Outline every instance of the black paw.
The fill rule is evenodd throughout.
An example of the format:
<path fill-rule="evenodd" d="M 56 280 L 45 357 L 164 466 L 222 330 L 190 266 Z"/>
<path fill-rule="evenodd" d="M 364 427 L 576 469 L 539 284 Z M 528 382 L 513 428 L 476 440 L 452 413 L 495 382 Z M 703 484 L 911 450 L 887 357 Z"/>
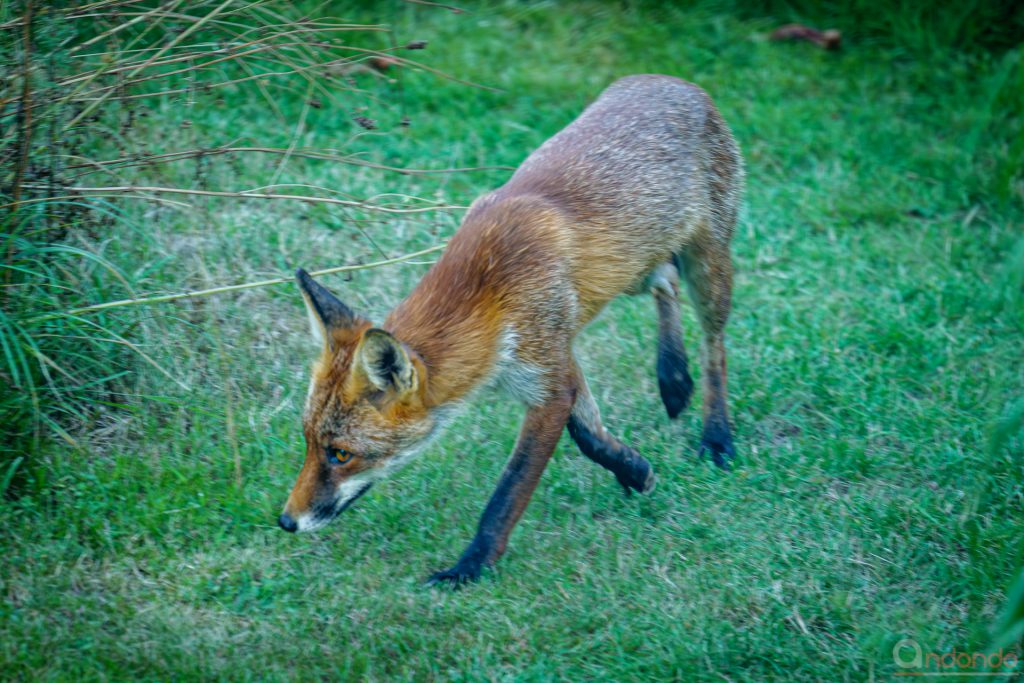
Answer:
<path fill-rule="evenodd" d="M 660 396 L 670 419 L 675 419 L 689 404 L 693 391 L 694 383 L 688 371 L 688 364 L 685 354 L 679 350 L 669 347 L 660 349 L 657 362 L 657 374 Z"/>
<path fill-rule="evenodd" d="M 715 465 L 725 470 L 730 469 L 730 461 L 734 459 L 736 455 L 728 425 L 707 425 L 704 430 L 699 451 L 699 457 L 703 458 L 709 451 Z"/>
<path fill-rule="evenodd" d="M 628 494 L 634 491 L 643 494 L 650 493 L 655 487 L 657 479 L 650 463 L 631 448 L 623 446 L 627 454 L 622 458 L 623 467 L 615 472 L 616 479 Z"/>
<path fill-rule="evenodd" d="M 451 568 L 435 573 L 427 580 L 427 584 L 433 586 L 444 586 L 456 589 L 467 584 L 478 581 L 482 573 L 482 565 L 475 563 L 465 563 L 461 561 Z"/>

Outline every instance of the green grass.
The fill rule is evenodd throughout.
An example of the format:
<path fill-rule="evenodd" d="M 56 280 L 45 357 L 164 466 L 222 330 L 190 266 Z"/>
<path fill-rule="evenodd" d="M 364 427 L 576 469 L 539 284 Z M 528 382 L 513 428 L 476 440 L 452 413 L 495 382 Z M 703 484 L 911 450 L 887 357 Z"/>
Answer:
<path fill-rule="evenodd" d="M 749 166 L 746 206 L 734 245 L 737 278 L 729 338 L 731 401 L 739 458 L 731 474 L 695 459 L 700 417 L 692 409 L 672 424 L 664 416 L 654 383 L 654 309 L 647 297 L 617 300 L 584 334 L 577 347 L 609 428 L 649 457 L 660 477 L 651 497 L 624 497 L 614 480 L 563 439 L 500 565 L 475 587 L 454 593 L 422 586 L 425 576 L 452 563 L 469 540 L 514 439 L 522 408 L 499 396 L 482 398 L 427 454 L 317 535 L 287 536 L 273 525 L 304 456 L 299 417 L 314 349 L 298 293 L 288 286 L 94 317 L 108 326 L 130 318 L 133 341 L 188 389 L 143 362 L 73 435 L 77 446 L 49 439 L 21 465 L 32 485 L 0 502 L 0 670 L 20 679 L 445 680 L 889 680 L 894 643 L 909 636 L 933 652 L 985 648 L 1023 555 L 1024 467 L 1019 438 L 989 449 L 992 426 L 1024 389 L 1024 342 L 1007 259 L 1024 226 L 1019 168 L 1021 52 L 963 55 L 949 48 L 916 55 L 884 42 L 849 42 L 840 53 L 766 41 L 773 20 L 739 18 L 716 8 L 642 9 L 593 3 L 505 4 L 459 15 L 409 4 L 361 16 L 395 24 L 398 42 L 426 38 L 429 64 L 501 91 L 474 89 L 407 69 L 395 85 L 359 75 L 359 85 L 397 105 L 361 101 L 381 130 L 360 136 L 351 111 L 333 105 L 310 110 L 300 146 L 343 147 L 380 162 L 417 167 L 515 165 L 619 76 L 643 71 L 680 75 L 706 88 L 732 126 Z M 176 291 L 379 258 L 364 231 L 390 256 L 425 247 L 455 231 L 457 214 L 388 221 L 299 204 L 196 199 L 191 213 L 129 199 L 115 203 L 133 229 L 116 237 L 70 233 L 66 239 L 114 263 L 136 292 Z M 141 125 L 155 145 L 172 149 L 244 139 L 288 147 L 304 94 L 279 102 L 288 126 L 253 92 L 155 107 Z M 278 181 L 320 184 L 359 197 L 395 191 L 463 205 L 504 181 L 507 171 L 412 177 L 293 159 Z M 237 164 L 165 166 L 121 178 L 141 183 L 237 190 L 269 183 L 279 158 Z M 379 321 L 427 269 L 414 263 L 323 280 L 354 306 Z M 98 264 L 77 290 L 113 300 L 131 293 Z M 691 353 L 697 352 L 698 326 L 687 308 L 684 324 Z"/>

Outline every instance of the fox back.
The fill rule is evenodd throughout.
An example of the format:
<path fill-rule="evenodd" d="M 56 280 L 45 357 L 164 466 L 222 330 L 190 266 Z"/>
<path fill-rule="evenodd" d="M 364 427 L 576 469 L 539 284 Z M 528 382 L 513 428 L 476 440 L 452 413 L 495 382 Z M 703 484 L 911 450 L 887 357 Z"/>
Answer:
<path fill-rule="evenodd" d="M 643 277 L 688 242 L 707 240 L 729 243 L 742 190 L 742 159 L 728 129 L 709 97 L 702 89 L 675 78 L 653 75 L 625 77 L 612 85 L 572 123 L 545 143 L 524 161 L 506 185 L 475 202 L 464 222 L 466 228 L 511 198 L 532 198 L 540 204 L 554 205 L 568 217 L 564 226 L 573 266 L 574 283 L 583 303 L 583 325 L 611 298 L 642 283 Z"/>

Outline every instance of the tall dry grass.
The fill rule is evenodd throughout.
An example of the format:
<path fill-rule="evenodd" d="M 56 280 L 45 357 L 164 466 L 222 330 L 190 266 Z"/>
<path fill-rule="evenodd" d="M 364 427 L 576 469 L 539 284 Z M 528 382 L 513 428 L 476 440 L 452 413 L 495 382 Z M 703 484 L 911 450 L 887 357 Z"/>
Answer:
<path fill-rule="evenodd" d="M 400 172 L 410 176 L 434 171 L 386 167 L 339 149 L 306 149 L 298 144 L 310 109 L 331 106 L 352 112 L 365 95 L 357 79 L 387 78 L 385 70 L 417 68 L 447 77 L 414 58 L 427 46 L 421 42 L 396 44 L 385 26 L 301 13 L 291 2 L 227 0 L 168 1 L 105 0 L 61 6 L 30 0 L 0 8 L 0 61 L 6 66 L 0 89 L 0 392 L 0 492 L 45 487 L 25 464 L 31 453 L 53 442 L 76 443 L 76 432 L 93 423 L 101 412 L 122 409 L 125 379 L 140 362 L 174 378 L 136 339 L 148 322 L 136 304 L 213 294 L 283 282 L 285 277 L 254 283 L 227 283 L 204 292 L 184 291 L 152 297 L 136 290 L 134 279 L 91 246 L 140 229 L 118 206 L 129 199 L 182 208 L 207 197 L 328 205 L 361 215 L 418 213 L 447 208 L 437 202 L 403 195 L 367 200 L 312 186 L 279 185 L 280 173 L 288 159 L 299 158 Z M 258 140 L 232 146 L 200 139 L 195 147 L 181 148 L 149 123 L 150 113 L 185 100 L 223 103 L 225 96 L 237 101 L 260 100 L 292 134 L 289 146 L 271 146 Z M 244 164 L 270 157 L 280 161 L 258 189 L 138 184 L 145 171 L 159 177 L 162 168 L 193 162 L 209 178 L 211 167 Z M 305 103 L 297 115 L 280 103 L 298 97 Z M 355 117 L 361 128 L 372 129 L 376 123 L 365 117 Z"/>

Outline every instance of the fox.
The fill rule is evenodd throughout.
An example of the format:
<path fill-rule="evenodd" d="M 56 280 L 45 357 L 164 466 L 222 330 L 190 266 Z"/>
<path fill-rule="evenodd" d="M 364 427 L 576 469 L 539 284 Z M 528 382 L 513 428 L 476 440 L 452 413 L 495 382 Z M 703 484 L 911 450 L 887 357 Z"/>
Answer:
<path fill-rule="evenodd" d="M 295 274 L 320 354 L 314 365 L 302 418 L 306 457 L 277 524 L 287 532 L 310 531 L 329 523 L 374 485 L 424 450 L 480 388 L 495 386 L 525 406 L 525 416 L 512 452 L 478 523 L 477 532 L 454 565 L 430 576 L 427 583 L 457 586 L 476 580 L 505 553 L 510 533 L 522 515 L 564 430 L 584 455 L 613 474 L 626 493 L 650 494 L 657 480 L 650 461 L 607 431 L 572 346 L 575 338 L 617 295 L 653 294 L 658 317 L 655 369 L 660 397 L 670 420 L 687 408 L 694 390 L 680 317 L 680 282 L 684 282 L 703 332 L 700 359 L 703 423 L 698 455 L 727 470 L 735 455 L 727 403 L 725 328 L 731 307 L 733 266 L 730 249 L 743 189 L 744 165 L 733 135 L 706 91 L 672 75 L 628 75 L 610 85 L 576 119 L 530 154 L 504 185 L 474 201 L 444 251 L 409 294 L 378 326 L 356 312 L 300 268 Z"/>

